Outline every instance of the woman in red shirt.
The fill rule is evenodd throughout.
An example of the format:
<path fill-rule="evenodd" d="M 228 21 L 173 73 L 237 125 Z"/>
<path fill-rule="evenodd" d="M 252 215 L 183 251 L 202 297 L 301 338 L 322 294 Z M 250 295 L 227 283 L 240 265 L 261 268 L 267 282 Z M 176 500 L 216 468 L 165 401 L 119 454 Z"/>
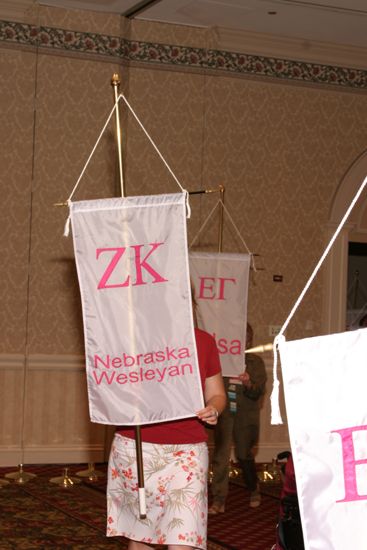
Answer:
<path fill-rule="evenodd" d="M 205 408 L 197 412 L 192 418 L 146 425 L 141 427 L 147 512 L 145 520 L 139 518 L 135 444 L 134 437 L 134 427 L 122 427 L 117 430 L 110 454 L 108 486 L 107 490 L 108 510 L 107 536 L 124 536 L 130 539 L 128 550 L 151 550 L 153 544 L 167 544 L 169 550 L 179 550 L 206 549 L 207 521 L 207 478 L 208 466 L 207 435 L 204 424 L 215 425 L 219 415 L 225 407 L 226 399 L 217 347 L 211 335 L 199 329 L 195 329 L 195 333 L 201 381 L 204 395 Z"/>

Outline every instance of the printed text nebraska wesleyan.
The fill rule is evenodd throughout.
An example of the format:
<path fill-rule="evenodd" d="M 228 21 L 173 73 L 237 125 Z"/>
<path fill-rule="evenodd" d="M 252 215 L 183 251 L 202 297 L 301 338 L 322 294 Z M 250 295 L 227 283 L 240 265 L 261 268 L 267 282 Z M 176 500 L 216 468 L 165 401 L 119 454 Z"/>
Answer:
<path fill-rule="evenodd" d="M 146 354 L 131 355 L 124 353 L 120 356 L 112 356 L 108 354 L 104 357 L 95 354 L 93 363 L 94 369 L 104 369 L 100 373 L 93 369 L 93 376 L 98 386 L 103 382 L 110 385 L 114 382 L 120 384 L 133 383 L 154 380 L 160 382 L 169 377 L 181 376 L 187 374 L 193 374 L 193 368 L 191 363 L 183 363 L 180 360 L 189 358 L 191 354 L 187 347 L 173 348 L 167 346 L 164 350 L 146 353 Z M 119 372 L 115 369 L 125 368 L 130 369 L 126 372 Z M 172 363 L 168 365 L 155 365 L 162 362 Z"/>

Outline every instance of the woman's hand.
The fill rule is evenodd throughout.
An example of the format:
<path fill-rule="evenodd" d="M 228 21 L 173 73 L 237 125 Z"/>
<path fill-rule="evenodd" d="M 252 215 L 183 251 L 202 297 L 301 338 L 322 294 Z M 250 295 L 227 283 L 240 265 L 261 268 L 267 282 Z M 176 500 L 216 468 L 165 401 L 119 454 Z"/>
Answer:
<path fill-rule="evenodd" d="M 218 410 L 212 405 L 208 405 L 203 409 L 197 412 L 196 414 L 200 420 L 208 424 L 212 425 L 216 425 L 218 421 L 218 415 L 219 417 Z"/>
<path fill-rule="evenodd" d="M 205 384 L 204 396 L 206 407 L 196 413 L 199 419 L 210 425 L 216 425 L 218 421 L 218 417 L 224 409 L 226 404 L 226 395 L 221 372 L 215 375 L 206 379 Z"/>
<path fill-rule="evenodd" d="M 244 372 L 238 376 L 242 383 L 245 387 L 249 387 L 251 384 L 250 377 L 249 375 L 246 371 Z"/>

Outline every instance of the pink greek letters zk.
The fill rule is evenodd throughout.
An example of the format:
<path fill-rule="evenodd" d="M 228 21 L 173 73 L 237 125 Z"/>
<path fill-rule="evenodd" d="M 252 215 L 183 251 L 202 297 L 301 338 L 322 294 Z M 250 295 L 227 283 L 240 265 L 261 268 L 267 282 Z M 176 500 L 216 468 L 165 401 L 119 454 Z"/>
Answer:
<path fill-rule="evenodd" d="M 141 244 L 128 247 L 100 248 L 96 249 L 96 259 L 98 260 L 103 253 L 111 253 L 113 254 L 97 286 L 98 290 L 110 288 L 126 287 L 130 286 L 130 276 L 129 274 L 123 282 L 112 284 L 107 284 L 116 269 L 120 274 L 120 271 L 131 272 L 135 267 L 135 279 L 131 286 L 145 285 L 149 282 L 143 279 L 143 268 L 153 278 L 152 283 L 158 283 L 167 282 L 168 280 L 158 273 L 147 261 L 150 256 L 164 243 L 159 243 L 151 243 L 148 245 Z M 127 248 L 132 249 L 133 252 L 134 262 L 130 262 L 128 254 L 125 255 Z M 149 245 L 151 248 L 142 259 L 142 248 Z M 123 269 L 121 266 L 123 263 L 123 258 L 127 258 Z M 132 269 L 130 263 L 134 263 Z"/>

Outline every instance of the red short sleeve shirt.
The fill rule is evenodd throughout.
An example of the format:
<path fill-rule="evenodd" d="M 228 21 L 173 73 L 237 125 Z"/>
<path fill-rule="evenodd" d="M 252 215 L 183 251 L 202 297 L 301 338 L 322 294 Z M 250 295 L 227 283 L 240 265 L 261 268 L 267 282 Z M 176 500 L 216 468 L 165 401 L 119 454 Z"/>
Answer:
<path fill-rule="evenodd" d="M 202 442 L 207 440 L 207 434 L 204 425 L 196 417 L 175 421 L 171 421 L 141 426 L 141 433 L 142 441 L 161 444 L 185 444 Z M 216 344 L 214 338 L 206 332 L 199 329 L 195 329 L 195 333 L 201 382 L 203 390 L 205 389 L 205 380 L 221 372 L 219 356 Z M 134 426 L 118 428 L 116 432 L 126 437 L 134 438 Z"/>

